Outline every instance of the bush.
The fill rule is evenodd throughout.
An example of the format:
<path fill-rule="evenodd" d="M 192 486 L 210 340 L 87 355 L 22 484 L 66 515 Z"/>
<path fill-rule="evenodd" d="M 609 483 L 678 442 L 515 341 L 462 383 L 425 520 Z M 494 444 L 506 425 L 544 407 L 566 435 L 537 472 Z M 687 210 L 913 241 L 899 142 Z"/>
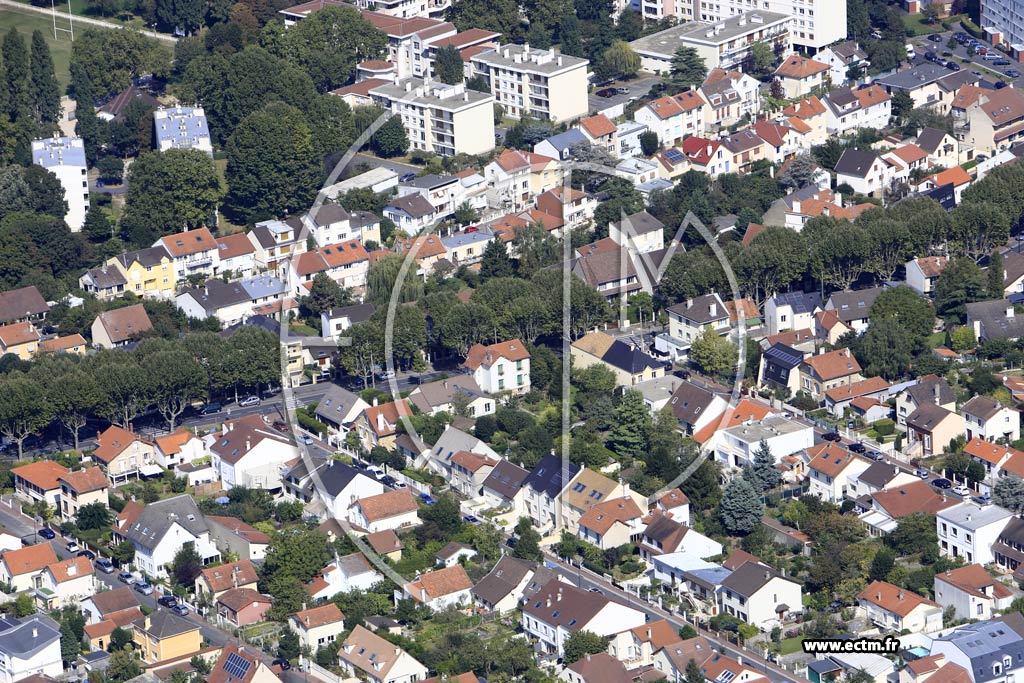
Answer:
<path fill-rule="evenodd" d="M 302 428 L 315 434 L 326 434 L 328 431 L 328 426 L 313 417 L 303 408 L 296 409 L 296 416 L 299 423 Z"/>
<path fill-rule="evenodd" d="M 893 420 L 889 419 L 884 419 L 876 421 L 872 425 L 872 427 L 877 434 L 883 437 L 892 435 L 895 430 L 895 424 Z"/>

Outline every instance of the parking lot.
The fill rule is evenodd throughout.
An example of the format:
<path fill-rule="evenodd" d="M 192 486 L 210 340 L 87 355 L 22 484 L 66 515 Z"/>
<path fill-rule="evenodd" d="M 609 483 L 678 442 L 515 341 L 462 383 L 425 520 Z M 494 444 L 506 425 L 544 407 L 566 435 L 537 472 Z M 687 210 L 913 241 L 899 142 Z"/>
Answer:
<path fill-rule="evenodd" d="M 949 38 L 961 30 L 957 25 L 956 30 L 944 32 L 938 31 L 934 35 L 938 35 L 942 40 L 936 41 L 929 40 L 929 36 L 918 36 L 907 41 L 915 47 L 916 57 L 914 61 L 915 65 L 927 62 L 923 56 L 929 51 L 933 51 L 942 59 L 952 58 L 961 64 L 961 68 L 976 72 L 988 80 L 998 79 L 1011 83 L 1016 87 L 1024 87 L 1024 64 L 1020 64 L 1012 57 L 996 50 L 1000 58 L 1008 60 L 1010 65 L 995 66 L 992 61 L 977 53 L 972 56 L 968 56 L 966 46 L 958 45 L 951 51 L 947 46 Z M 1020 72 L 1017 76 L 1007 75 L 1008 71 Z M 995 49 L 989 46 L 985 46 L 987 52 Z"/>
<path fill-rule="evenodd" d="M 618 80 L 613 83 L 596 87 L 588 96 L 589 112 L 600 112 L 620 105 L 624 106 L 631 100 L 645 97 L 653 86 L 662 80 L 660 76 L 646 75 L 626 81 Z M 613 89 L 617 90 L 616 94 L 607 96 L 596 95 L 598 92 L 605 93 Z"/>

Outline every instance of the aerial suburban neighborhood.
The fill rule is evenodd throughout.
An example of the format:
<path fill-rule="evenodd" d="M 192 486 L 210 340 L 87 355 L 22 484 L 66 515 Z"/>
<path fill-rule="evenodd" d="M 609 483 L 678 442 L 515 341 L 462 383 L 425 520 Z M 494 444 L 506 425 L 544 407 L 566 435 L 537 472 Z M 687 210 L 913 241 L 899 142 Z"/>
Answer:
<path fill-rule="evenodd" d="M 1024 0 L 307 0 L 77 0 L 67 3 L 0 0 L 0 683 L 1013 683 L 1024 671 L 1024 129 Z"/>

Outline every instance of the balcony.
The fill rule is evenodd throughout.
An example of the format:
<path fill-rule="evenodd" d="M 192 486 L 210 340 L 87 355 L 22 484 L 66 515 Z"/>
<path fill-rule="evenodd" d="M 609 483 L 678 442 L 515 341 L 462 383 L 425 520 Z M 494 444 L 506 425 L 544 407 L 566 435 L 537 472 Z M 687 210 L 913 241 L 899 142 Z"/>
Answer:
<path fill-rule="evenodd" d="M 213 260 L 210 256 L 188 260 L 186 263 L 186 267 L 192 269 L 197 268 L 206 267 L 211 265 Z"/>

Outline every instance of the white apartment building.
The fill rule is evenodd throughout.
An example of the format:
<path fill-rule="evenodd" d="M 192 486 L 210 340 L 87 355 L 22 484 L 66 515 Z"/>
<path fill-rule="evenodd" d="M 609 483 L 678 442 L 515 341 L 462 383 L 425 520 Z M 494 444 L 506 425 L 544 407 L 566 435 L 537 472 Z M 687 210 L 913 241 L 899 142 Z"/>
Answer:
<path fill-rule="evenodd" d="M 793 45 L 816 50 L 847 37 L 847 4 L 833 0 L 762 0 L 757 3 L 759 9 L 792 17 L 790 34 Z M 697 21 L 710 22 L 719 22 L 751 10 L 755 5 L 748 0 L 717 0 L 713 3 L 701 2 L 699 6 L 699 16 L 694 17 Z M 683 0 L 682 4 L 688 4 Z"/>
<path fill-rule="evenodd" d="M 997 505 L 980 506 L 972 502 L 965 502 L 936 512 L 936 527 L 939 543 L 940 554 L 947 557 L 962 558 L 967 564 L 976 563 L 984 565 L 994 562 L 993 547 L 1007 523 L 1014 516 L 1011 512 Z"/>
<path fill-rule="evenodd" d="M 467 89 L 464 84 L 450 85 L 428 79 L 410 78 L 374 88 L 369 91 L 374 100 L 402 119 L 412 148 L 436 153 L 442 156 L 451 156 L 461 153 L 474 155 L 488 153 L 494 146 L 494 123 L 493 110 L 494 96 Z"/>
<path fill-rule="evenodd" d="M 1001 43 L 1012 47 L 1015 52 L 1024 50 L 1024 0 L 980 0 L 980 24 L 982 29 L 993 44 Z"/>
<path fill-rule="evenodd" d="M 588 85 L 587 75 L 589 60 L 556 53 L 552 50 L 537 49 L 524 45 L 503 45 L 498 49 L 486 51 L 472 57 L 471 62 L 474 71 L 488 79 L 496 103 L 501 105 L 507 115 L 517 118 L 527 115 L 557 123 L 585 116 L 588 111 L 587 89 Z"/>
<path fill-rule="evenodd" d="M 709 71 L 716 68 L 730 69 L 740 66 L 750 55 L 752 45 L 759 42 L 767 43 L 773 49 L 788 55 L 792 49 L 790 30 L 793 18 L 786 14 L 758 10 L 734 16 L 729 16 L 711 23 L 691 23 L 679 25 L 632 41 L 630 45 L 641 58 L 641 66 L 644 70 L 660 74 L 670 72 L 673 55 L 680 47 L 693 47 L 704 61 Z M 700 87 L 701 83 L 693 83 L 694 88 Z M 653 19 L 659 18 L 645 14 Z"/>
<path fill-rule="evenodd" d="M 87 165 L 83 140 L 78 137 L 55 137 L 48 139 L 36 140 L 32 142 L 32 155 L 33 163 L 46 169 L 55 175 L 63 187 L 68 208 L 64 218 L 66 223 L 73 232 L 79 232 L 83 225 L 86 213 L 89 208 L 89 191 L 87 177 Z"/>
<path fill-rule="evenodd" d="M 179 105 L 172 108 L 159 108 L 154 111 L 154 131 L 157 151 L 165 151 L 171 149 L 197 149 L 212 156 L 213 152 L 210 134 L 204 110 L 201 106 L 185 106 Z"/>

